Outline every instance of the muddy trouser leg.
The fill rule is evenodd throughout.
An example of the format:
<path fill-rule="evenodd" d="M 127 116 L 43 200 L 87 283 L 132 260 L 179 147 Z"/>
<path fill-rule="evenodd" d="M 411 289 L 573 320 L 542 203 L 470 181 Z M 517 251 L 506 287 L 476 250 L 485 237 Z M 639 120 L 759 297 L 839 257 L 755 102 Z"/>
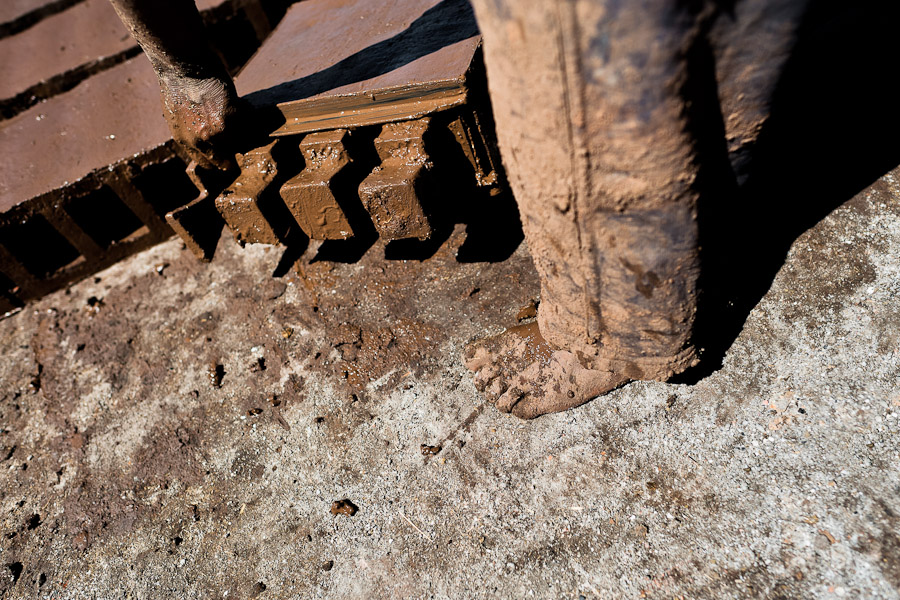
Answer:
<path fill-rule="evenodd" d="M 634 379 L 665 379 L 697 362 L 691 338 L 696 308 L 696 282 L 698 274 L 694 146 L 680 94 L 687 70 L 682 57 L 696 32 L 697 17 L 686 14 L 671 0 L 472 0 L 485 41 L 485 58 L 502 156 L 521 212 L 526 238 L 543 284 L 538 327 L 551 344 L 577 353 L 582 363 L 590 368 L 617 372 Z"/>
<path fill-rule="evenodd" d="M 729 157 L 738 182 L 743 182 L 749 160 L 749 154 L 769 115 L 772 95 L 795 43 L 799 22 L 808 4 L 808 0 L 746 0 L 736 4 L 731 13 L 719 15 L 708 34 L 715 60 L 715 71 Z"/>

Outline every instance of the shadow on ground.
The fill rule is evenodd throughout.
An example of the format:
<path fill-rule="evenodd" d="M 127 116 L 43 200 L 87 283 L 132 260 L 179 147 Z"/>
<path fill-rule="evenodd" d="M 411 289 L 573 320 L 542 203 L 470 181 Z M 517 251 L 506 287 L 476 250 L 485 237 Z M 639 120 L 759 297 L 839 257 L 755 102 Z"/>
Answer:
<path fill-rule="evenodd" d="M 719 118 L 705 123 L 711 140 L 704 148 L 704 198 L 700 211 L 701 242 L 703 247 L 702 304 L 698 313 L 697 338 L 705 351 L 702 364 L 679 377 L 678 381 L 695 382 L 721 367 L 725 353 L 742 329 L 749 314 L 770 287 L 791 245 L 803 232 L 900 163 L 900 127 L 895 100 L 884 88 L 888 76 L 900 62 L 900 46 L 896 42 L 895 24 L 900 20 L 900 4 L 873 0 L 851 4 L 831 0 L 811 3 L 799 28 L 798 41 L 780 77 L 772 101 L 771 114 L 749 156 L 736 172 L 732 170 L 724 143 L 724 128 L 716 103 L 706 103 L 706 109 Z"/>

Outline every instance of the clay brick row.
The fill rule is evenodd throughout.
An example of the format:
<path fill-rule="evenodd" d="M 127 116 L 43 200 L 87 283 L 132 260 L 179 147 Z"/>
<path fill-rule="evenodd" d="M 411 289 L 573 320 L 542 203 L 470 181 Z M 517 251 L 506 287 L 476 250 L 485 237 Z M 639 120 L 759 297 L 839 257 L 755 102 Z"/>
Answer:
<path fill-rule="evenodd" d="M 85 79 L 138 54 L 139 49 L 107 0 L 81 0 L 77 4 L 59 12 L 51 13 L 25 30 L 0 40 L 0 57 L 3 63 L 3 76 L 0 80 L 0 119 L 9 118 L 40 101 L 71 89 Z M 199 0 L 197 4 L 204 17 L 208 32 L 227 66 L 233 70 L 241 66 L 270 31 L 270 20 L 279 18 L 283 0 Z"/>
<path fill-rule="evenodd" d="M 66 9 L 84 0 L 3 0 L 0 4 L 0 39 L 23 31 L 51 15 Z"/>
<path fill-rule="evenodd" d="M 47 79 L 133 48 L 135 44 L 108 0 L 86 0 L 62 12 L 48 17 L 27 30 L 0 41 L 0 53 L 4 66 L 3 70 L 4 76 L 0 80 L 0 98 L 8 99 Z"/>
<path fill-rule="evenodd" d="M 52 97 L 0 123 L 0 233 L 0 316 L 29 300 L 92 273 L 172 235 L 164 215 L 196 200 L 200 192 L 186 172 L 188 166 L 172 140 L 162 115 L 157 79 L 146 57 L 140 55 L 95 72 L 68 91 Z M 53 65 L 66 69 L 97 54 L 130 52 L 137 49 L 106 0 L 85 0 L 63 12 L 49 12 L 46 18 L 16 35 L 0 39 L 0 54 L 11 75 L 0 84 L 4 93 L 27 84 L 29 76 L 41 77 L 54 72 Z M 246 58 L 268 32 L 269 22 L 279 17 L 280 0 L 201 0 L 200 6 L 212 14 L 211 37 L 230 47 L 222 53 Z"/>
<path fill-rule="evenodd" d="M 178 157 L 160 110 L 159 93 L 154 72 L 145 57 L 139 56 L 92 78 L 72 91 L 50 100 L 0 124 L 0 151 L 6 159 L 0 162 L 0 284 L 6 284 L 0 293 L 7 303 L 20 304 L 105 267 L 130 254 L 169 238 L 172 232 L 164 221 L 164 213 L 192 200 L 199 192 L 185 174 L 185 163 Z"/>
<path fill-rule="evenodd" d="M 40 9 L 45 6 L 54 3 L 54 0 L 4 0 L 0 5 L 0 24 L 7 24 L 27 14 Z"/>

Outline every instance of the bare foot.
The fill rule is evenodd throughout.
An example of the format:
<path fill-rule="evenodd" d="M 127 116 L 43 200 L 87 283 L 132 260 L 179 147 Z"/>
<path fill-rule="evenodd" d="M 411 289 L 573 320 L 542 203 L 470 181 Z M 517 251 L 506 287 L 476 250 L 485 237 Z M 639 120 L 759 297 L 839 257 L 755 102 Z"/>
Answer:
<path fill-rule="evenodd" d="M 490 401 L 495 402 L 499 410 L 527 419 L 553 412 L 560 412 L 580 405 L 629 381 L 628 377 L 613 372 L 593 370 L 584 367 L 573 352 L 554 349 L 540 334 L 537 322 L 511 328 L 497 336 L 476 342 L 466 349 L 465 365 L 475 373 L 475 386 Z"/>

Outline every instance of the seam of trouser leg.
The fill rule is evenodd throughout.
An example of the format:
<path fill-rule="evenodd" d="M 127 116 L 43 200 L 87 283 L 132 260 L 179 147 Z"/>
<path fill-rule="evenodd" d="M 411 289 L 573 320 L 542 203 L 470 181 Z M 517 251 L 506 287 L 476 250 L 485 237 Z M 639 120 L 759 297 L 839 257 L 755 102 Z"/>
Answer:
<path fill-rule="evenodd" d="M 580 282 L 582 290 L 583 332 L 584 340 L 589 343 L 597 343 L 596 328 L 591 324 L 600 321 L 602 308 L 596 303 L 591 303 L 591 294 L 599 292 L 597 282 L 601 278 L 591 267 L 588 253 L 584 247 L 583 218 L 580 202 L 591 194 L 590 159 L 587 142 L 583 138 L 585 127 L 585 110 L 584 81 L 579 75 L 582 69 L 580 57 L 580 33 L 574 3 L 556 0 L 556 12 L 558 37 L 557 44 L 560 57 L 570 159 L 574 188 L 572 192 L 571 219 L 577 240 Z M 572 47 L 567 48 L 566 38 L 571 39 Z M 574 68 L 575 76 L 571 72 Z"/>

